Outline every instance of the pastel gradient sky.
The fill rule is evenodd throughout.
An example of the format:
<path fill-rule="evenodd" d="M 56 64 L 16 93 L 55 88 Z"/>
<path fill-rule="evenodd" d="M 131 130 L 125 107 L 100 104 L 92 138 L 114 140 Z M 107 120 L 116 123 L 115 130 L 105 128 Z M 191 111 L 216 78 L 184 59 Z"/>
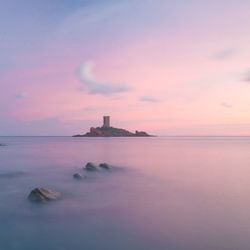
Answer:
<path fill-rule="evenodd" d="M 6 1 L 0 0 L 0 135 L 69 135 L 86 132 L 90 126 L 102 125 L 102 115 L 110 115 L 112 126 L 133 130 L 144 130 L 157 135 L 250 135 L 250 0 L 70 0 L 10 0 Z"/>

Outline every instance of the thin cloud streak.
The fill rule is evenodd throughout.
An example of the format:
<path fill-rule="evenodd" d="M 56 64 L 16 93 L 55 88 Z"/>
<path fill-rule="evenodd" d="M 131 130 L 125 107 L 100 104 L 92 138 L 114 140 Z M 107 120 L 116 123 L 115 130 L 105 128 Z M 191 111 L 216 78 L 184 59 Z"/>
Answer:
<path fill-rule="evenodd" d="M 24 92 L 20 92 L 22 93 L 18 93 L 14 94 L 14 97 L 17 98 L 23 99 L 28 97 L 28 93 Z"/>
<path fill-rule="evenodd" d="M 247 70 L 249 71 L 245 73 L 245 76 L 243 80 L 250 83 L 250 70 Z"/>
<path fill-rule="evenodd" d="M 226 102 L 222 102 L 221 105 L 222 106 L 226 108 L 232 108 L 232 105 Z"/>
<path fill-rule="evenodd" d="M 151 96 L 142 96 L 139 100 L 142 102 L 146 102 L 155 103 L 159 102 L 159 100 Z"/>
<path fill-rule="evenodd" d="M 220 51 L 215 54 L 215 59 L 220 60 L 225 60 L 230 59 L 237 55 L 238 54 L 238 50 L 235 48 L 228 48 L 230 49 L 225 49 Z"/>

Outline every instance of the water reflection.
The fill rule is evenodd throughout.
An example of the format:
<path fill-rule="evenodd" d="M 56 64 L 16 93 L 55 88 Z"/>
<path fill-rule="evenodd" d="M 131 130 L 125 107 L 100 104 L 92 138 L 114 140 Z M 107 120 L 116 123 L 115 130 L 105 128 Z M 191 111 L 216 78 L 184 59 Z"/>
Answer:
<path fill-rule="evenodd" d="M 28 137 L 16 138 L 0 138 L 0 140 L 9 145 L 0 151 L 2 173 L 13 173 L 13 178 L 0 178 L 0 249 L 6 250 L 13 249 L 54 249 L 76 250 L 85 249 L 143 249 L 170 250 L 185 249 L 189 250 L 212 249 L 250 249 L 250 213 L 249 183 L 250 175 L 250 138 L 219 138 L 180 138 L 87 138 L 45 137 L 35 138 Z M 62 200 L 44 205 L 38 205 L 27 201 L 27 196 L 32 189 L 39 186 L 46 187 L 60 192 L 64 195 Z M 107 162 L 120 168 L 110 172 L 87 173 L 87 180 L 77 181 L 71 177 L 76 172 L 84 173 L 83 167 L 90 161 L 97 163 Z M 26 173 L 20 176 L 15 173 Z"/>

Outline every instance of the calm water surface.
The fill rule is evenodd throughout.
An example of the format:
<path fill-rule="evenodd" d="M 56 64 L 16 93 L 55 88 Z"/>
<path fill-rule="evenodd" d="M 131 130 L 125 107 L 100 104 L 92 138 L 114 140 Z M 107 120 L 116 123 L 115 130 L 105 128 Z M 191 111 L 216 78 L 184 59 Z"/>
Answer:
<path fill-rule="evenodd" d="M 167 137 L 145 138 L 81 138 L 59 137 L 0 137 L 0 142 L 8 145 L 0 148 L 0 250 L 150 250 L 250 250 L 250 137 Z M 37 205 L 28 201 L 27 196 L 32 189 L 39 186 L 53 189 L 62 193 L 63 197 L 60 201 Z M 107 162 L 119 167 L 113 171 L 100 173 L 87 173 L 87 180 L 77 181 L 71 177 L 76 172 L 85 172 L 81 169 L 89 160 L 96 163 Z"/>

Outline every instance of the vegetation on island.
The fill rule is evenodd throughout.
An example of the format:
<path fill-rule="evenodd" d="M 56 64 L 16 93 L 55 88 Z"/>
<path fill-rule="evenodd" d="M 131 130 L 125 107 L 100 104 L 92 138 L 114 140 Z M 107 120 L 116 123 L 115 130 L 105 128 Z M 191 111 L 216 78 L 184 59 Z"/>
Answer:
<path fill-rule="evenodd" d="M 86 133 L 82 135 L 78 134 L 79 135 L 75 135 L 72 137 L 145 137 L 152 136 L 143 131 L 137 131 L 134 133 L 124 129 L 112 127 L 106 127 L 102 126 L 104 127 L 96 127 L 98 128 L 91 127 L 89 132 Z"/>

